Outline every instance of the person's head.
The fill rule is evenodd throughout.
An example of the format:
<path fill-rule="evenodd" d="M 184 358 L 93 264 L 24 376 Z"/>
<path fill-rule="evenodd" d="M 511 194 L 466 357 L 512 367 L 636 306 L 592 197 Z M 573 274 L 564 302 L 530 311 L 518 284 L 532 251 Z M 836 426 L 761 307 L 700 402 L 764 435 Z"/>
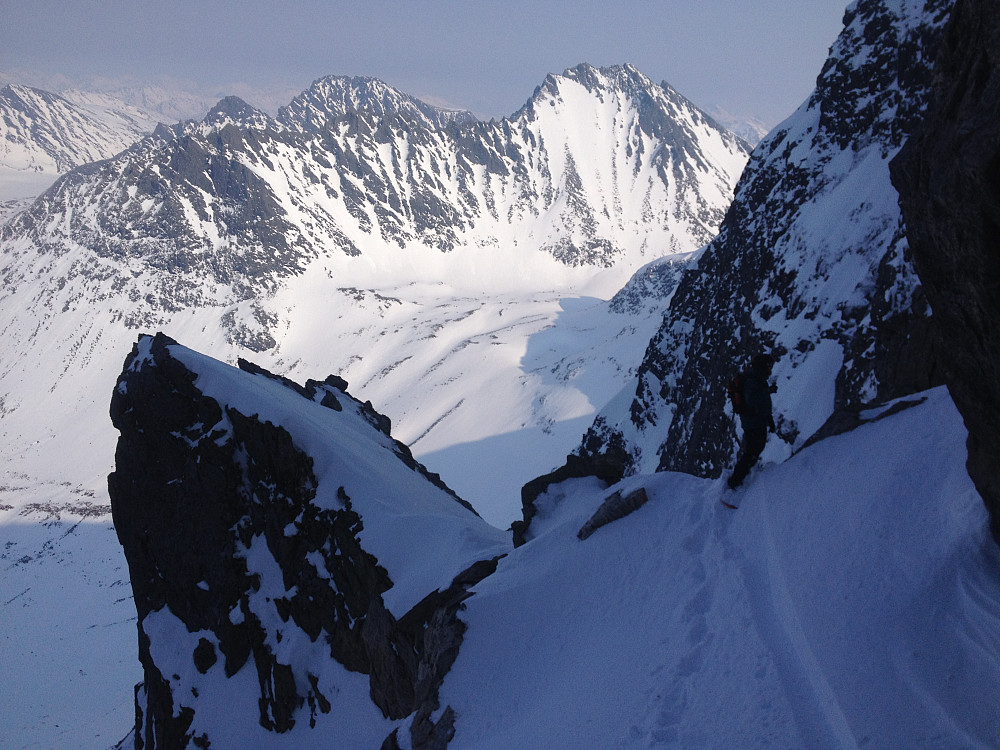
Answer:
<path fill-rule="evenodd" d="M 766 377 L 770 375 L 774 364 L 774 360 L 770 355 L 761 353 L 754 356 L 751 361 L 751 367 L 757 372 Z"/>

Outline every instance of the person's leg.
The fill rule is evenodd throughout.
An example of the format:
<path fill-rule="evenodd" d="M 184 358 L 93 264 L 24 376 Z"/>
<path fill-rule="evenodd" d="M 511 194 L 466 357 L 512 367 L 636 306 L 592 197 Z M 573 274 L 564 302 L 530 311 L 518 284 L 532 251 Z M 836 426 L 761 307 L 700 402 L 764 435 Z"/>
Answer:
<path fill-rule="evenodd" d="M 757 462 L 766 444 L 767 434 L 766 430 L 751 430 L 744 433 L 743 443 L 740 454 L 731 476 L 728 481 L 728 485 L 732 488 L 740 486 L 751 469 Z"/>

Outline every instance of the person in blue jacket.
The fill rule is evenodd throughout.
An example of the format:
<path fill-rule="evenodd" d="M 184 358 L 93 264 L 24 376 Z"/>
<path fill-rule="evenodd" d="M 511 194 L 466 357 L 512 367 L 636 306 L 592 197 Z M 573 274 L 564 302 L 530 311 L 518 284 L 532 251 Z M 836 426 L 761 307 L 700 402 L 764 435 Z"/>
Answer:
<path fill-rule="evenodd" d="M 749 472 L 759 459 L 766 444 L 768 430 L 775 432 L 771 396 L 773 390 L 768 381 L 774 365 L 773 358 L 766 354 L 758 354 L 752 359 L 750 368 L 744 373 L 744 400 L 745 406 L 740 416 L 743 433 L 741 450 L 732 474 L 727 481 L 728 486 L 733 490 L 741 485 Z"/>

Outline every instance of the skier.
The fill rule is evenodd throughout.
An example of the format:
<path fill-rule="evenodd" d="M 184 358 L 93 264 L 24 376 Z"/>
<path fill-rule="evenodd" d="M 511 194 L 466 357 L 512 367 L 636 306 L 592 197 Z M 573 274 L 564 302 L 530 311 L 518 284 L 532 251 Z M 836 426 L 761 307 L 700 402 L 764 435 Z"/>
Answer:
<path fill-rule="evenodd" d="M 772 413 L 771 393 L 777 389 L 768 383 L 774 362 L 771 356 L 764 354 L 758 354 L 752 359 L 750 368 L 743 375 L 743 394 L 744 406 L 739 415 L 743 431 L 743 439 L 740 453 L 732 474 L 727 481 L 729 489 L 735 489 L 741 485 L 751 469 L 757 462 L 766 444 L 768 430 L 775 432 L 775 425 Z"/>

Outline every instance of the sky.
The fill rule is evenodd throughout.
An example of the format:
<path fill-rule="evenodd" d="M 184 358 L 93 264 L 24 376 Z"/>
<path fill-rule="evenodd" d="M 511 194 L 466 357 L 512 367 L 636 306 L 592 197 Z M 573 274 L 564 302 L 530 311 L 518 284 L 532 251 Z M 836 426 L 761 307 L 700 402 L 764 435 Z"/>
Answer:
<path fill-rule="evenodd" d="M 214 97 L 235 94 L 270 112 L 315 81 L 330 74 L 372 76 L 433 104 L 470 110 L 482 117 L 503 117 L 517 112 L 548 73 L 559 73 L 584 61 L 598 66 L 631 63 L 656 82 L 665 81 L 704 109 L 717 108 L 773 126 L 790 114 L 810 93 L 829 48 L 839 32 L 846 0 L 507 0 L 501 3 L 448 0 L 405 1 L 287 0 L 281 3 L 259 0 L 0 0 L 0 73 L 10 80 L 54 90 L 70 87 L 110 90 L 119 83 L 178 86 Z"/>

